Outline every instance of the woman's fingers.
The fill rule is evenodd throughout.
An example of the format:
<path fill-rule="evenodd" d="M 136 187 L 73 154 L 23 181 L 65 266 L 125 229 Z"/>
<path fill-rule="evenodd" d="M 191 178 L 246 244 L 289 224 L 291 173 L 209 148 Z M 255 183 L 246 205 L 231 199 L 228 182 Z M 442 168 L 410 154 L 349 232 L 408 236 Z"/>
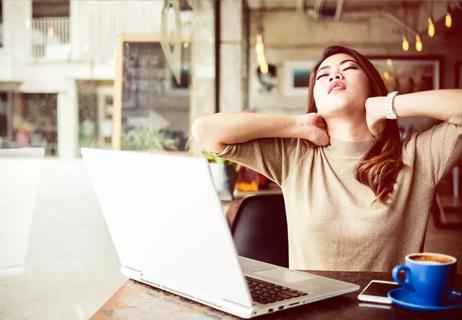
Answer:
<path fill-rule="evenodd" d="M 322 129 L 321 128 L 316 126 L 312 126 L 311 131 L 310 138 L 309 140 L 313 143 L 318 146 L 324 146 L 328 145 L 330 140 L 326 130 Z"/>

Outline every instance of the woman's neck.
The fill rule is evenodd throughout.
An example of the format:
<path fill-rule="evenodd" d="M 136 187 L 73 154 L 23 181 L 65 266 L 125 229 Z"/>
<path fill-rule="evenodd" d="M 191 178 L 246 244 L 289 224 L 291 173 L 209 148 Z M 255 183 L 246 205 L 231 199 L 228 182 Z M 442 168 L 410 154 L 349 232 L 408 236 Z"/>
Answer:
<path fill-rule="evenodd" d="M 329 117 L 325 119 L 327 124 L 327 129 L 329 137 L 333 139 L 345 141 L 361 141 L 370 140 L 374 138 L 374 137 L 367 127 L 366 121 L 364 117 L 357 118 L 353 119 L 345 118 L 346 117 L 338 118 L 336 117 L 330 118 Z"/>

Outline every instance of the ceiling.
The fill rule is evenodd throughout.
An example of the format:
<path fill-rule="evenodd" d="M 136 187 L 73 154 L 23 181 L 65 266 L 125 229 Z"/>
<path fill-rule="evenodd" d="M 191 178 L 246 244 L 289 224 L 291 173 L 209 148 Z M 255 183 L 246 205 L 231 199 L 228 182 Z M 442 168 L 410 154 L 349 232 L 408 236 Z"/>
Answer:
<path fill-rule="evenodd" d="M 435 21 L 440 20 L 445 15 L 448 3 L 452 9 L 462 9 L 462 0 L 380 0 L 382 1 L 374 0 L 244 0 L 250 10 L 279 11 L 292 11 L 303 13 L 307 16 L 315 20 L 328 18 L 335 18 L 335 20 L 343 20 L 348 17 L 353 18 L 363 17 L 372 14 L 388 15 L 392 17 L 394 21 L 402 24 L 403 19 L 406 21 L 408 17 L 414 17 L 418 20 L 413 24 L 416 30 L 424 30 L 427 25 L 428 12 L 432 12 Z"/>
<path fill-rule="evenodd" d="M 449 4 L 451 8 L 457 7 L 461 10 L 462 6 L 462 0 L 380 0 L 382 1 L 376 0 L 245 0 L 249 9 L 259 9 L 262 7 L 269 10 L 281 10 L 285 9 L 304 10 L 312 9 L 318 7 L 329 10 L 337 9 L 337 6 L 341 5 L 343 10 L 348 11 L 361 11 L 387 9 L 402 8 L 413 8 L 428 7 L 434 5 Z"/>
<path fill-rule="evenodd" d="M 388 9 L 397 7 L 416 8 L 426 3 L 425 0 L 391 0 L 386 1 L 384 0 L 380 1 L 374 0 L 246 0 L 247 4 L 250 9 L 258 9 L 262 8 L 270 10 L 292 9 L 297 10 L 309 10 L 318 7 L 323 10 L 331 11 L 336 9 L 338 5 L 342 5 L 344 11 L 362 11 L 373 10 Z"/>

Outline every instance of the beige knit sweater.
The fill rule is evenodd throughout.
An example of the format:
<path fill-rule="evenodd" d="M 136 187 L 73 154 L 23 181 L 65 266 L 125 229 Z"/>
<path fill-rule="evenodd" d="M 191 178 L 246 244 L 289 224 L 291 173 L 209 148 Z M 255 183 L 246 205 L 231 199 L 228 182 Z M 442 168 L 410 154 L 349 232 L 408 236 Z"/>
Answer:
<path fill-rule="evenodd" d="M 391 196 L 391 204 L 387 206 L 378 202 L 370 188 L 358 182 L 355 177 L 357 166 L 361 158 L 373 145 L 375 141 L 348 142 L 331 139 L 329 147 L 313 147 L 300 139 L 286 139 L 282 138 L 260 139 L 240 144 L 228 145 L 220 156 L 243 164 L 267 176 L 281 187 L 285 201 L 288 227 L 290 269 L 361 271 L 390 271 L 395 264 L 402 262 L 406 254 L 420 251 L 423 243 L 433 195 L 436 184 L 451 168 L 462 154 L 462 113 L 424 132 L 415 134 L 403 147 L 403 156 L 404 167 L 399 174 Z"/>

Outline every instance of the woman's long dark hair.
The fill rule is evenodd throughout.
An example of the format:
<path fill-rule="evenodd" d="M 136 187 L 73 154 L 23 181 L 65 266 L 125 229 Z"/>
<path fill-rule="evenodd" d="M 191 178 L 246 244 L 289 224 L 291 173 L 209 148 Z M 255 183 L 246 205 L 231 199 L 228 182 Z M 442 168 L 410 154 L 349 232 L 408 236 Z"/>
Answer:
<path fill-rule="evenodd" d="M 386 120 L 385 128 L 379 139 L 360 161 L 357 170 L 356 177 L 359 182 L 370 187 L 380 202 L 387 203 L 388 198 L 392 191 L 398 174 L 403 167 L 402 156 L 402 142 L 400 138 L 398 125 L 396 120 Z M 308 93 L 307 113 L 317 112 L 317 108 L 315 104 L 313 91 L 316 73 L 319 67 L 324 60 L 330 56 L 341 53 L 347 54 L 354 58 L 368 77 L 370 86 L 369 96 L 387 96 L 387 90 L 383 81 L 379 73 L 368 59 L 356 51 L 347 47 L 337 46 L 330 46 L 324 50 L 322 57 L 319 61 L 313 68 L 310 75 Z"/>

